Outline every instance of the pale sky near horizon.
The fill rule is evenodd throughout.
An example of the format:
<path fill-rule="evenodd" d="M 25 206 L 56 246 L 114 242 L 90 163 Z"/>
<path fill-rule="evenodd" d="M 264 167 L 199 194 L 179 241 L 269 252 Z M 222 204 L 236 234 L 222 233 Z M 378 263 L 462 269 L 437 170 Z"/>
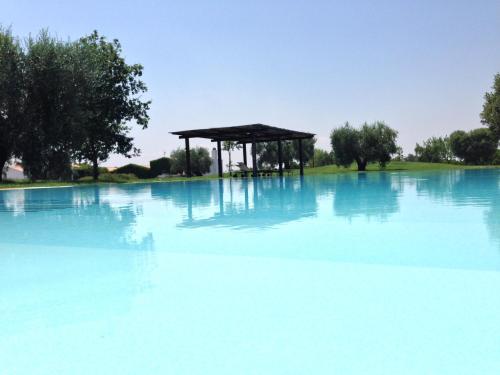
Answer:
<path fill-rule="evenodd" d="M 413 152 L 414 144 L 432 136 L 443 136 L 457 129 L 467 130 L 481 126 L 479 117 L 485 92 L 491 89 L 494 75 L 500 72 L 500 1 L 272 1 L 97 1 L 93 0 L 57 1 L 0 1 L 0 24 L 11 27 L 14 34 L 23 38 L 44 28 L 63 39 L 75 39 L 96 29 L 110 39 L 117 38 L 122 44 L 127 62 L 144 64 L 144 80 L 150 89 L 146 97 L 153 101 L 149 129 L 133 131 L 137 147 L 142 148 L 142 156 L 130 160 L 114 155 L 105 165 L 119 165 L 131 161 L 142 165 L 184 144 L 169 131 L 240 124 L 261 123 L 317 133 L 319 147 L 330 150 L 329 135 L 331 129 L 348 121 L 355 125 L 380 119 L 399 131 L 398 141 L 406 153 Z M 192 140 L 192 145 L 213 146 L 205 140 Z"/>

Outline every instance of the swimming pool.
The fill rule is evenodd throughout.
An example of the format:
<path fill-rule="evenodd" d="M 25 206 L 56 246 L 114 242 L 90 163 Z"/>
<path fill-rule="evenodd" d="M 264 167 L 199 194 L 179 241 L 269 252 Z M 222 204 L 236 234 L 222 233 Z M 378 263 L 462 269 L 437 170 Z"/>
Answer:
<path fill-rule="evenodd" d="M 436 172 L 390 172 L 261 179 L 95 186 L 68 188 L 0 191 L 0 374 L 266 374 L 500 374 L 500 169 Z"/>

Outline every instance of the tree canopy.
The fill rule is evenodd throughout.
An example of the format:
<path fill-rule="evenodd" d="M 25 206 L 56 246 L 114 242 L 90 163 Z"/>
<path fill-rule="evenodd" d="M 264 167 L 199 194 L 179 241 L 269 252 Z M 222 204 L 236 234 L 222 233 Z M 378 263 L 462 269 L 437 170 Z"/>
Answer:
<path fill-rule="evenodd" d="M 264 167 L 275 168 L 278 163 L 278 141 L 273 141 L 271 142 L 267 142 L 257 143 L 258 164 L 260 168 Z M 286 169 L 290 169 L 294 167 L 299 158 L 299 140 L 289 140 L 287 141 L 282 141 L 282 155 L 284 167 Z M 316 138 L 309 138 L 307 139 L 302 139 L 303 155 L 303 160 L 305 164 L 308 164 L 313 157 L 314 153 L 314 146 L 316 142 Z"/>
<path fill-rule="evenodd" d="M 210 171 L 210 166 L 212 161 L 209 152 L 206 148 L 200 147 L 196 147 L 190 150 L 190 154 L 191 170 L 192 174 L 196 176 L 200 176 Z M 179 148 L 171 152 L 170 156 L 171 166 L 171 174 L 186 174 L 186 154 L 184 149 Z"/>
<path fill-rule="evenodd" d="M 325 151 L 325 150 L 317 148 L 315 148 L 314 151 L 314 156 L 313 158 L 314 166 L 321 166 L 330 165 L 334 163 L 334 160 L 333 153 Z"/>
<path fill-rule="evenodd" d="M 489 126 L 489 128 L 497 140 L 497 142 L 500 138 L 500 74 L 496 74 L 494 78 L 493 91 L 486 93 L 484 97 L 485 101 L 481 115 L 481 119 L 483 123 Z"/>
<path fill-rule="evenodd" d="M 136 155 L 141 152 L 132 145 L 133 138 L 129 136 L 130 128 L 129 123 L 133 121 L 143 128 L 147 127 L 149 119 L 148 113 L 150 101 L 142 101 L 140 95 L 148 90 L 141 79 L 143 68 L 140 64 L 128 65 L 124 60 L 120 43 L 116 39 L 110 42 L 95 31 L 89 36 L 81 38 L 75 45 L 75 58 L 78 81 L 78 96 L 80 107 L 78 122 L 80 128 L 78 134 L 79 145 L 76 151 L 76 157 L 82 161 L 88 161 L 92 163 L 95 171 L 93 178 L 97 178 L 97 167 L 99 162 L 107 160 L 111 153 L 117 153 L 129 157 Z"/>
<path fill-rule="evenodd" d="M 23 98 L 22 73 L 23 67 L 22 50 L 20 44 L 12 35 L 10 30 L 0 28 L 0 182 L 3 175 L 2 171 L 5 164 L 13 156 L 21 133 L 23 106 Z"/>
<path fill-rule="evenodd" d="M 453 155 L 450 144 L 450 141 L 448 137 L 432 137 L 424 141 L 422 145 L 417 143 L 415 149 L 415 154 L 418 161 L 423 162 L 429 162 L 438 163 L 447 162 L 451 161 Z"/>
<path fill-rule="evenodd" d="M 462 160 L 467 164 L 488 164 L 494 161 L 497 148 L 498 142 L 493 132 L 486 128 L 479 128 L 468 132 L 462 131 L 455 131 L 450 136 L 451 149 L 456 157 Z"/>
<path fill-rule="evenodd" d="M 144 129 L 148 124 L 149 118 L 148 113 L 150 102 L 142 100 L 141 95 L 148 90 L 141 79 L 143 67 L 138 64 L 130 65 L 125 62 L 119 40 L 109 41 L 95 32 L 76 41 L 62 41 L 53 37 L 46 31 L 42 31 L 35 37 L 31 37 L 22 45 L 12 36 L 10 30 L 0 29 L 0 163 L 1 167 L 14 155 L 22 159 L 25 172 L 31 179 L 70 179 L 71 167 L 74 162 L 89 162 L 93 163 L 94 179 L 99 174 L 98 163 L 106 160 L 112 152 L 130 157 L 140 152 L 133 145 L 133 139 L 130 135 L 131 124 L 136 123 Z"/>
<path fill-rule="evenodd" d="M 397 148 L 396 141 L 398 132 L 382 122 L 376 122 L 372 124 L 363 124 L 360 129 L 356 129 L 348 123 L 341 127 L 334 129 L 330 136 L 335 163 L 342 166 L 347 167 L 356 162 L 359 171 L 364 171 L 369 162 L 378 162 L 383 168 L 391 159 L 391 155 L 397 152 Z"/>

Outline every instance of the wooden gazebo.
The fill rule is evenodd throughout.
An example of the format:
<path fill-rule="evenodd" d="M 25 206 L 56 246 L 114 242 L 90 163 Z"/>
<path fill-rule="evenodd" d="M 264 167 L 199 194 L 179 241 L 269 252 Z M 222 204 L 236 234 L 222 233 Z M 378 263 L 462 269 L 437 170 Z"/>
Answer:
<path fill-rule="evenodd" d="M 260 142 L 269 142 L 274 141 L 278 142 L 278 163 L 280 176 L 283 176 L 282 147 L 282 141 L 291 140 L 298 140 L 299 146 L 299 155 L 300 175 L 303 175 L 303 152 L 302 139 L 313 138 L 315 134 L 280 128 L 262 124 L 251 124 L 249 125 L 244 125 L 191 130 L 171 132 L 171 134 L 178 135 L 180 139 L 185 139 L 186 159 L 186 173 L 188 177 L 191 177 L 190 153 L 189 138 L 202 138 L 209 139 L 213 142 L 217 142 L 218 162 L 218 173 L 221 178 L 223 174 L 222 157 L 222 147 L 221 143 L 224 141 L 235 141 L 243 145 L 243 162 L 247 166 L 247 157 L 246 144 L 252 144 L 252 155 L 253 177 L 256 177 L 258 173 L 257 167 L 256 144 Z"/>

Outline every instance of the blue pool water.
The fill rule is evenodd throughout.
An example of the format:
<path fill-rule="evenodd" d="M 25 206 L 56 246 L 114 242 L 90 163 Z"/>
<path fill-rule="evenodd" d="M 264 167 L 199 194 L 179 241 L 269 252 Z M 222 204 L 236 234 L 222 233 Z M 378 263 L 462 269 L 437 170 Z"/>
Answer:
<path fill-rule="evenodd" d="M 0 191 L 0 374 L 16 375 L 61 374 L 388 374 L 486 375 L 500 373 L 500 170 L 412 173 L 407 172 L 351 174 L 297 178 L 166 183 Z"/>

